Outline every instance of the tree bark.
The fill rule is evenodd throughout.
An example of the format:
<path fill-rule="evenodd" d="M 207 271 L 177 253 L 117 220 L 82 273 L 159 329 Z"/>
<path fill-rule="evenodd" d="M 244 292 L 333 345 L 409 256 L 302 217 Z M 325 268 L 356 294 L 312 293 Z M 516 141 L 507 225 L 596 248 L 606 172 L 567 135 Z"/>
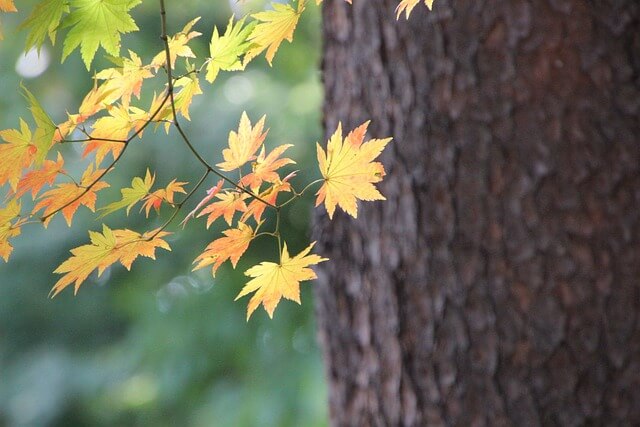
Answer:
<path fill-rule="evenodd" d="M 323 347 L 330 392 L 330 419 L 337 426 L 640 425 L 640 4 L 636 1 L 541 0 L 436 1 L 431 13 L 420 3 L 408 21 L 395 21 L 396 0 L 355 0 L 352 7 L 343 0 L 323 1 L 325 113 L 327 136 L 341 120 L 346 131 L 371 118 L 371 137 L 395 136 L 382 158 L 388 173 L 380 187 L 388 201 L 361 204 L 357 221 L 340 212 L 330 222 L 324 213 L 315 220 L 319 253 L 332 259 L 320 267 L 316 299 L 320 340 Z"/>

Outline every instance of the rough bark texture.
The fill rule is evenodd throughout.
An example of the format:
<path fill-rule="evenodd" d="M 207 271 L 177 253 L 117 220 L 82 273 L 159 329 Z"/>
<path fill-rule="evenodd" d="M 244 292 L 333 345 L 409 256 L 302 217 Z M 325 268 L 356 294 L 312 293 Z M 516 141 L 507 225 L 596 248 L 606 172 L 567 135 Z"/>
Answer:
<path fill-rule="evenodd" d="M 361 204 L 357 221 L 339 212 L 331 223 L 324 214 L 315 221 L 320 253 L 332 259 L 321 266 L 317 294 L 317 313 L 330 389 L 330 412 L 333 425 L 375 426 L 420 425 L 500 426 L 575 425 L 640 425 L 640 4 L 636 0 L 616 1 L 552 0 L 436 1 L 433 13 L 418 5 L 408 22 L 395 22 L 396 0 L 355 0 L 352 7 L 342 0 L 324 0 L 324 41 L 325 127 L 330 133 L 341 119 L 347 130 L 369 118 L 371 136 L 396 138 L 383 157 L 388 174 L 380 188 L 388 201 Z"/>

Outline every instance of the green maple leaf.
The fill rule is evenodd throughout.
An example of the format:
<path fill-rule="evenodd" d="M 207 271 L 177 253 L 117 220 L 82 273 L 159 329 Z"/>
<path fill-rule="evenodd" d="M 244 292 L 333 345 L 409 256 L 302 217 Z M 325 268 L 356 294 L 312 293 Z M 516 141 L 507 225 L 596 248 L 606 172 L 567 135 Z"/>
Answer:
<path fill-rule="evenodd" d="M 210 44 L 210 57 L 207 66 L 206 80 L 212 84 L 220 70 L 230 71 L 243 70 L 244 66 L 239 58 L 248 50 L 250 44 L 245 40 L 258 22 L 253 22 L 243 28 L 245 17 L 233 24 L 233 17 L 231 17 L 224 34 L 220 37 L 217 27 L 215 27 Z"/>
<path fill-rule="evenodd" d="M 33 143 L 37 149 L 37 153 L 35 159 L 36 165 L 41 165 L 44 161 L 53 143 L 56 127 L 52 120 L 39 103 L 33 94 L 21 83 L 20 85 L 23 91 L 23 95 L 29 104 L 29 108 L 36 124 L 36 130 L 33 136 Z"/>
<path fill-rule="evenodd" d="M 119 56 L 121 34 L 139 30 L 128 12 L 142 0 L 72 0 L 71 4 L 74 9 L 63 21 L 62 27 L 72 27 L 65 39 L 63 49 L 63 61 L 74 49 L 80 45 L 81 56 L 88 70 L 98 48 L 101 45 L 107 53 L 114 56 Z"/>
<path fill-rule="evenodd" d="M 30 29 L 26 41 L 25 52 L 36 46 L 39 50 L 48 35 L 53 45 L 54 44 L 57 30 L 64 14 L 69 12 L 69 0 L 43 0 L 36 6 L 29 17 L 24 21 L 20 27 L 22 29 Z"/>

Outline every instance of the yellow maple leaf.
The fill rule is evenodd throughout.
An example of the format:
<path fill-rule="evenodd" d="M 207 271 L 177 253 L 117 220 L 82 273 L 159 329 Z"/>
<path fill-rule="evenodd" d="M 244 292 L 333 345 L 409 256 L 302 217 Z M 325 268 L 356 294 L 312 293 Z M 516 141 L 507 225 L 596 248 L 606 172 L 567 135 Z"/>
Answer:
<path fill-rule="evenodd" d="M 70 226 L 74 215 L 79 206 L 83 205 L 89 208 L 93 213 L 95 210 L 96 192 L 110 186 L 104 181 L 95 182 L 103 173 L 104 169 L 98 169 L 94 170 L 91 164 L 83 175 L 79 185 L 75 183 L 61 183 L 56 185 L 56 187 L 46 192 L 39 197 L 39 201 L 33 209 L 32 214 L 33 214 L 44 208 L 44 225 L 47 226 L 52 217 L 54 212 L 61 211 L 68 225 Z"/>
<path fill-rule="evenodd" d="M 414 8 L 421 0 L 401 0 L 396 9 L 396 19 L 399 19 L 403 11 L 405 12 L 406 19 L 408 19 L 411 13 Z M 424 0 L 425 4 L 431 11 L 434 0 Z"/>
<path fill-rule="evenodd" d="M 125 147 L 125 142 L 132 131 L 136 131 L 142 127 L 148 118 L 148 112 L 134 107 L 125 107 L 124 105 L 108 106 L 109 115 L 98 118 L 93 125 L 93 130 L 90 135 L 92 140 L 85 142 L 83 157 L 96 150 L 96 164 L 101 164 L 109 152 L 115 159 Z"/>
<path fill-rule="evenodd" d="M 0 186 L 8 182 L 15 192 L 22 173 L 22 169 L 31 165 L 36 155 L 37 149 L 32 140 L 32 133 L 26 122 L 20 118 L 20 130 L 10 129 L 0 131 L 0 138 L 6 142 L 0 145 Z"/>
<path fill-rule="evenodd" d="M 153 77 L 155 75 L 150 71 L 151 66 L 143 66 L 140 57 L 134 52 L 129 49 L 129 54 L 130 58 L 122 58 L 122 67 L 116 68 L 109 68 L 101 71 L 96 75 L 96 79 L 105 80 L 105 91 L 110 93 L 105 103 L 111 104 L 119 99 L 125 107 L 128 107 L 132 96 L 136 96 L 139 100 L 141 89 L 144 79 Z"/>
<path fill-rule="evenodd" d="M 112 230 L 103 224 L 103 233 L 89 231 L 91 243 L 71 250 L 72 256 L 61 264 L 54 272 L 64 274 L 52 288 L 51 295 L 55 296 L 68 286 L 74 282 L 74 293 L 76 293 L 81 285 L 92 272 L 97 269 L 99 277 L 106 268 L 118 261 L 129 270 L 133 261 L 139 256 L 143 256 L 155 259 L 155 248 L 159 247 L 167 250 L 171 250 L 169 246 L 162 238 L 169 234 L 158 229 L 142 234 L 127 229 L 119 230 Z"/>
<path fill-rule="evenodd" d="M 0 12 L 17 12 L 17 10 L 14 4 L 14 0 L 0 0 Z M 4 36 L 3 35 L 1 25 L 0 27 L 0 40 L 3 40 Z"/>
<path fill-rule="evenodd" d="M 226 236 L 212 241 L 206 248 L 204 252 L 197 257 L 193 262 L 198 264 L 192 270 L 196 270 L 212 264 L 212 275 L 214 276 L 220 265 L 229 259 L 235 269 L 240 258 L 247 249 L 254 236 L 253 229 L 248 225 L 242 222 L 238 222 L 238 227 L 226 230 L 222 233 Z"/>
<path fill-rule="evenodd" d="M 369 122 L 365 122 L 348 134 L 344 141 L 342 137 L 342 127 L 341 123 L 328 142 L 326 154 L 318 143 L 317 148 L 317 154 L 320 170 L 324 179 L 324 183 L 317 193 L 316 206 L 323 202 L 331 219 L 337 205 L 345 211 L 353 217 L 357 217 L 357 200 L 385 200 L 384 196 L 377 190 L 373 184 L 381 181 L 385 173 L 383 165 L 378 162 L 373 162 L 392 138 L 378 139 L 373 139 L 363 143 L 364 138 Z"/>
<path fill-rule="evenodd" d="M 185 25 L 185 27 L 178 33 L 168 38 L 168 44 L 169 44 L 171 68 L 175 68 L 177 57 L 195 58 L 195 55 L 187 43 L 192 39 L 201 35 L 202 34 L 196 31 L 191 31 L 192 27 L 200 20 L 199 16 Z M 165 65 L 166 65 L 166 54 L 165 50 L 161 50 L 153 59 L 150 65 L 156 69 Z"/>
<path fill-rule="evenodd" d="M 13 248 L 9 243 L 9 239 L 17 236 L 21 233 L 20 226 L 27 220 L 18 218 L 20 213 L 21 205 L 16 199 L 13 199 L 8 202 L 4 208 L 0 209 L 0 256 L 7 262 L 13 249 Z"/>
<path fill-rule="evenodd" d="M 255 154 L 258 149 L 263 143 L 269 129 L 263 132 L 266 116 L 263 115 L 253 128 L 246 112 L 243 112 L 239 123 L 238 132 L 230 131 L 228 139 L 228 148 L 223 149 L 222 154 L 225 161 L 217 164 L 218 167 L 224 171 L 231 171 L 239 168 L 249 161 L 255 159 Z"/>
<path fill-rule="evenodd" d="M 251 292 L 256 292 L 249 301 L 247 312 L 247 321 L 261 302 L 271 319 L 275 309 L 282 297 L 300 303 L 300 295 L 299 282 L 317 278 L 315 273 L 309 266 L 328 260 L 314 254 L 308 255 L 315 243 L 314 242 L 293 258 L 289 255 L 285 242 L 279 263 L 263 262 L 248 269 L 244 275 L 254 278 L 247 283 L 236 297 L 235 301 Z"/>
<path fill-rule="evenodd" d="M 271 3 L 273 10 L 266 11 L 253 14 L 251 16 L 260 22 L 252 31 L 246 40 L 255 45 L 246 52 L 244 59 L 244 65 L 245 65 L 267 48 L 265 57 L 271 66 L 273 58 L 280 45 L 285 39 L 291 42 L 293 38 L 293 34 L 299 20 L 301 14 L 305 8 L 305 0 L 298 0 L 298 6 L 296 11 L 290 4 L 275 3 Z"/>

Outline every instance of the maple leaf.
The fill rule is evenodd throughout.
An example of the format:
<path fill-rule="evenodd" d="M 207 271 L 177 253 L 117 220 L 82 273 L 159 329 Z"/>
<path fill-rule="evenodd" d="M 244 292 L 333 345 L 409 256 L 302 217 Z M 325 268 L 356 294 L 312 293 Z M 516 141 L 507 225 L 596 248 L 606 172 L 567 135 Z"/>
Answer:
<path fill-rule="evenodd" d="M 401 0 L 396 9 L 396 19 L 399 19 L 403 11 L 405 12 L 406 19 L 408 19 L 411 13 L 414 8 L 421 0 Z M 425 4 L 431 11 L 434 0 L 424 0 Z"/>
<path fill-rule="evenodd" d="M 247 40 L 256 46 L 249 48 L 245 55 L 244 60 L 245 65 L 267 48 L 265 57 L 271 66 L 275 54 L 283 40 L 292 41 L 294 32 L 301 14 L 304 10 L 305 0 L 299 0 L 297 10 L 288 4 L 275 3 L 271 3 L 273 10 L 266 11 L 253 14 L 251 16 L 260 22 L 255 27 L 252 31 Z"/>
<path fill-rule="evenodd" d="M 56 133 L 56 126 L 34 96 L 24 85 L 20 84 L 20 86 L 23 92 L 23 95 L 29 104 L 29 108 L 36 124 L 36 129 L 33 135 L 32 141 L 37 149 L 35 160 L 36 165 L 42 164 L 54 142 L 54 137 Z"/>
<path fill-rule="evenodd" d="M 147 218 L 152 207 L 158 212 L 163 201 L 173 205 L 175 193 L 186 193 L 184 186 L 188 182 L 179 182 L 174 179 L 164 188 L 155 191 L 145 196 L 143 205 L 140 211 L 144 210 Z"/>
<path fill-rule="evenodd" d="M 206 80 L 212 84 L 220 70 L 229 71 L 234 71 L 243 70 L 245 67 L 240 58 L 248 49 L 251 44 L 246 39 L 257 23 L 253 22 L 243 28 L 246 17 L 241 19 L 233 25 L 233 15 L 229 21 L 223 37 L 219 35 L 217 27 L 215 27 L 212 36 L 209 47 L 210 51 L 210 57 L 208 58 Z"/>
<path fill-rule="evenodd" d="M 208 214 L 207 223 L 207 228 L 219 217 L 223 216 L 228 225 L 231 225 L 235 211 L 245 212 L 247 209 L 244 199 L 248 196 L 244 193 L 239 193 L 236 191 L 224 191 L 226 192 L 216 194 L 216 196 L 219 200 L 210 204 L 201 211 L 197 216 L 198 217 Z"/>
<path fill-rule="evenodd" d="M 239 168 L 249 161 L 255 159 L 255 154 L 258 149 L 263 143 L 268 132 L 268 128 L 263 134 L 263 129 L 266 117 L 264 116 L 252 127 L 246 112 L 243 112 L 239 124 L 238 132 L 230 131 L 228 139 L 229 148 L 225 148 L 222 152 L 223 157 L 225 161 L 217 164 L 218 167 L 224 171 L 231 171 Z"/>
<path fill-rule="evenodd" d="M 96 151 L 96 164 L 100 164 L 109 152 L 115 158 L 119 155 L 124 148 L 130 132 L 136 131 L 143 126 L 145 121 L 148 117 L 148 112 L 134 107 L 126 107 L 122 105 L 108 107 L 109 115 L 98 118 L 93 125 L 93 130 L 90 135 L 93 139 L 84 143 L 85 147 L 83 153 L 83 157 L 87 156 L 90 152 Z"/>
<path fill-rule="evenodd" d="M 38 148 L 33 144 L 32 133 L 24 119 L 20 119 L 20 130 L 10 129 L 0 131 L 0 138 L 6 142 L 0 145 L 0 186 L 8 182 L 15 193 L 20 178 L 22 169 L 31 165 L 35 157 Z"/>
<path fill-rule="evenodd" d="M 143 66 L 140 57 L 134 52 L 129 49 L 129 54 L 130 58 L 122 58 L 122 67 L 116 68 L 109 68 L 101 71 L 94 77 L 101 80 L 107 80 L 105 90 L 110 92 L 105 102 L 110 104 L 120 99 L 124 107 L 128 107 L 132 96 L 136 96 L 139 100 L 141 89 L 144 79 L 150 78 L 154 76 L 150 69 L 150 66 Z"/>
<path fill-rule="evenodd" d="M 50 291 L 53 298 L 71 284 L 74 283 L 74 295 L 81 285 L 92 272 L 97 269 L 99 277 L 106 268 L 118 261 L 129 270 L 134 260 L 139 256 L 143 256 L 155 259 L 155 248 L 159 247 L 167 250 L 171 250 L 169 246 L 162 238 L 169 234 L 158 229 L 142 234 L 127 229 L 119 230 L 112 230 L 103 224 L 103 233 L 90 231 L 90 244 L 84 245 L 71 250 L 72 256 L 61 264 L 54 272 L 63 275 Z"/>
<path fill-rule="evenodd" d="M 299 282 L 317 278 L 315 273 L 309 266 L 328 260 L 314 254 L 308 255 L 315 243 L 314 242 L 292 259 L 289 254 L 285 242 L 279 263 L 263 262 L 248 269 L 244 275 L 254 278 L 247 283 L 236 297 L 235 301 L 251 292 L 256 292 L 249 301 L 247 312 L 247 321 L 261 303 L 271 319 L 275 309 L 282 297 L 300 303 L 300 295 Z"/>
<path fill-rule="evenodd" d="M 45 38 L 48 36 L 53 45 L 55 42 L 56 34 L 63 16 L 65 14 L 69 12 L 69 1 L 65 0 L 44 0 L 38 3 L 30 15 L 20 26 L 21 29 L 29 29 L 26 40 L 25 47 L 25 51 L 29 51 L 34 46 L 39 50 L 44 42 Z"/>
<path fill-rule="evenodd" d="M 280 168 L 288 164 L 295 164 L 295 161 L 288 158 L 279 158 L 281 154 L 289 148 L 293 146 L 292 144 L 285 144 L 277 147 L 265 156 L 265 150 L 263 145 L 260 153 L 257 158 L 252 164 L 252 172 L 241 179 L 240 184 L 254 188 L 259 188 L 263 182 L 268 182 L 273 183 L 281 179 L 276 171 Z"/>
<path fill-rule="evenodd" d="M 71 4 L 74 8 L 70 14 L 63 20 L 62 28 L 72 27 L 64 41 L 62 56 L 62 61 L 80 45 L 81 55 L 88 71 L 98 48 L 101 45 L 107 53 L 114 56 L 119 56 L 121 34 L 139 30 L 128 12 L 142 1 L 140 0 L 71 0 Z"/>
<path fill-rule="evenodd" d="M 187 44 L 190 40 L 201 35 L 202 34 L 196 31 L 191 31 L 192 27 L 200 20 L 199 16 L 185 25 L 185 27 L 178 33 L 168 38 L 168 40 L 170 55 L 171 69 L 175 68 L 177 57 L 195 58 L 195 55 L 191 49 Z M 166 54 L 165 50 L 161 50 L 153 59 L 150 65 L 157 70 L 159 68 L 166 64 Z"/>
<path fill-rule="evenodd" d="M 64 160 L 60 153 L 57 153 L 57 161 L 45 160 L 43 166 L 39 169 L 30 171 L 23 177 L 19 180 L 15 197 L 19 198 L 27 192 L 31 191 L 33 199 L 45 184 L 52 185 L 58 174 L 63 171 Z"/>
<path fill-rule="evenodd" d="M 53 216 L 53 212 L 61 211 L 69 227 L 70 226 L 74 215 L 79 206 L 83 205 L 95 212 L 96 192 L 110 186 L 106 182 L 96 181 L 104 172 L 103 168 L 94 170 L 91 164 L 83 175 L 80 184 L 72 183 L 61 183 L 56 185 L 56 187 L 46 192 L 39 197 L 39 201 L 33 209 L 32 214 L 33 214 L 44 208 L 45 210 L 43 214 L 45 228 Z"/>
<path fill-rule="evenodd" d="M 212 264 L 212 274 L 215 278 L 215 274 L 220 265 L 229 259 L 235 269 L 240 258 L 247 249 L 254 236 L 253 229 L 248 225 L 242 222 L 238 222 L 238 227 L 223 231 L 224 236 L 213 241 L 206 247 L 205 251 L 196 258 L 194 262 L 198 264 L 192 270 L 196 270 Z"/>
<path fill-rule="evenodd" d="M 241 216 L 241 221 L 245 221 L 248 217 L 253 216 L 257 223 L 259 222 L 264 211 L 268 205 L 263 202 L 266 202 L 275 205 L 277 201 L 277 198 L 280 192 L 290 192 L 292 188 L 288 180 L 296 174 L 292 173 L 282 180 L 279 179 L 264 191 L 259 194 L 261 200 L 255 199 L 250 202 L 245 213 Z"/>
<path fill-rule="evenodd" d="M 155 179 L 155 175 L 152 176 L 148 168 L 144 179 L 135 176 L 132 181 L 131 186 L 121 189 L 121 200 L 112 203 L 100 209 L 100 218 L 105 216 L 118 210 L 126 207 L 126 213 L 129 214 L 131 207 L 148 195 Z"/>
<path fill-rule="evenodd" d="M 197 205 L 192 211 L 187 214 L 183 220 L 180 225 L 185 226 L 189 219 L 193 218 L 198 210 L 212 199 L 222 188 L 224 184 L 224 180 L 220 179 L 215 186 L 207 190 L 207 194 Z"/>
<path fill-rule="evenodd" d="M 9 201 L 5 207 L 0 210 L 0 256 L 7 262 L 13 249 L 13 248 L 9 243 L 9 239 L 18 236 L 21 232 L 20 227 L 27 219 L 19 219 L 18 217 L 20 213 L 21 205 L 15 198 L 14 200 Z"/>
<path fill-rule="evenodd" d="M 373 139 L 363 143 L 364 138 L 369 122 L 365 122 L 342 139 L 342 127 L 341 123 L 328 142 L 326 154 L 318 143 L 317 148 L 317 154 L 320 170 L 324 179 L 324 183 L 317 193 L 316 206 L 324 201 L 329 217 L 332 218 L 336 205 L 355 218 L 357 214 L 357 200 L 385 200 L 384 196 L 377 190 L 373 184 L 381 181 L 385 173 L 384 169 L 381 163 L 373 161 L 382 151 L 391 138 L 381 139 Z"/>

